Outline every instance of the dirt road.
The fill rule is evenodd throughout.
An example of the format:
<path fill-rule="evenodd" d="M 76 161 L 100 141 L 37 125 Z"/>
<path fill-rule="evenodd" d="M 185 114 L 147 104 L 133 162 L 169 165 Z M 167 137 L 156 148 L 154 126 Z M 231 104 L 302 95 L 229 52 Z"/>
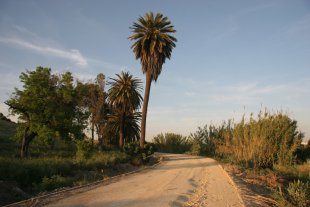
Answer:
<path fill-rule="evenodd" d="M 203 190 L 199 195 L 199 202 L 190 206 L 214 206 L 218 207 L 235 206 L 244 206 L 234 185 L 228 176 L 214 160 L 209 158 L 196 157 L 183 155 L 167 154 L 166 159 L 162 164 L 153 169 L 131 175 L 117 182 L 104 186 L 99 187 L 92 190 L 69 197 L 49 205 L 50 206 L 60 207 L 61 206 L 82 207 L 86 206 L 97 207 L 101 206 L 108 207 L 166 207 L 179 207 L 191 202 L 198 193 L 198 189 Z"/>

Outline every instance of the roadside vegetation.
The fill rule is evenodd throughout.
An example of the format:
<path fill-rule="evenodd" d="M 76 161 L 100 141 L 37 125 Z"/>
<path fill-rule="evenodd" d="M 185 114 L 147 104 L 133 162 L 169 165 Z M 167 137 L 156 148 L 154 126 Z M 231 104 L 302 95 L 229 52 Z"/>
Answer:
<path fill-rule="evenodd" d="M 96 79 L 86 82 L 74 81 L 72 74 L 68 72 L 61 74 L 54 73 L 48 68 L 38 67 L 33 71 L 27 71 L 21 74 L 20 78 L 24 88 L 15 90 L 10 99 L 4 102 L 9 106 L 11 113 L 18 116 L 18 123 L 13 122 L 1 114 L 0 119 L 0 142 L 1 146 L 0 157 L 0 172 L 1 182 L 0 199 L 2 205 L 8 203 L 28 198 L 41 192 L 54 190 L 63 187 L 70 187 L 104 179 L 104 178 L 131 170 L 136 167 L 130 164 L 141 165 L 146 163 L 146 159 L 143 159 L 144 150 L 140 150 L 139 153 L 133 154 L 126 153 L 120 143 L 126 144 L 138 141 L 140 115 L 136 108 L 126 108 L 126 115 L 119 112 L 123 110 L 125 104 L 136 101 L 132 94 L 127 95 L 126 103 L 116 103 L 111 100 L 123 98 L 128 89 L 140 97 L 140 91 L 137 85 L 130 82 L 140 82 L 127 72 L 118 73 L 115 79 L 111 79 L 111 86 L 107 92 L 105 88 L 105 78 L 104 74 L 99 74 Z M 113 82 L 119 82 L 129 87 L 118 86 L 126 90 L 122 94 L 116 95 L 113 91 L 117 90 Z M 147 150 L 148 156 L 154 151 Z M 120 133 L 120 129 L 124 129 L 122 137 Z M 140 162 L 132 162 L 132 160 L 140 160 Z M 127 82 L 122 82 L 125 78 Z"/>
<path fill-rule="evenodd" d="M 141 93 L 143 89 L 141 80 L 137 79 L 128 72 L 123 72 L 107 80 L 103 73 L 98 74 L 96 78 L 87 82 L 75 80 L 70 72 L 60 73 L 53 73 L 51 69 L 39 66 L 34 70 L 27 70 L 20 75 L 20 80 L 23 85 L 20 89 L 16 89 L 5 103 L 9 108 L 11 114 L 18 116 L 18 122 L 14 123 L 0 113 L 0 205 L 21 200 L 46 191 L 51 191 L 58 188 L 75 186 L 98 180 L 133 169 L 148 162 L 151 154 L 155 151 L 174 153 L 184 153 L 200 156 L 211 156 L 223 162 L 231 163 L 249 179 L 252 179 L 272 192 L 278 206 L 310 206 L 310 142 L 306 145 L 302 145 L 303 134 L 298 129 L 297 122 L 282 112 L 271 113 L 266 110 L 259 112 L 257 116 L 243 117 L 241 121 L 236 123 L 232 120 L 225 121 L 221 124 L 201 127 L 187 137 L 179 134 L 169 133 L 156 135 L 151 144 L 145 141 L 146 120 L 151 83 L 157 80 L 161 73 L 163 64 L 170 57 L 177 40 L 172 34 L 176 32 L 169 19 L 161 14 L 147 13 L 132 25 L 129 40 L 133 41 L 132 49 L 136 59 L 139 59 L 146 79 L 143 101 Z"/>
<path fill-rule="evenodd" d="M 310 142 L 306 145 L 302 145 L 303 134 L 298 130 L 297 121 L 293 120 L 286 114 L 282 112 L 271 113 L 266 110 L 258 113 L 257 117 L 253 117 L 252 113 L 248 119 L 244 116 L 240 122 L 235 123 L 231 120 L 225 121 L 220 125 L 216 126 L 212 125 L 199 128 L 187 137 L 173 133 L 161 134 L 154 137 L 153 141 L 157 146 L 158 149 L 164 152 L 185 153 L 195 155 L 210 156 L 224 162 L 233 164 L 246 178 L 264 187 L 268 187 L 273 193 L 273 197 L 276 201 L 278 206 L 310 206 L 310 196 Z"/>
<path fill-rule="evenodd" d="M 175 46 L 176 38 L 170 35 L 176 31 L 168 18 L 159 13 L 155 14 L 151 12 L 139 18 L 130 29 L 132 33 L 128 40 L 135 41 L 131 47 L 136 58 L 140 60 L 143 72 L 146 76 L 146 83 L 144 101 L 141 96 L 142 86 L 142 81 L 127 72 L 122 72 L 115 77 L 107 80 L 105 75 L 101 73 L 93 80 L 86 82 L 75 80 L 71 72 L 59 73 L 53 73 L 51 69 L 39 66 L 34 70 L 27 70 L 20 75 L 20 80 L 23 85 L 20 89 L 16 88 L 9 99 L 5 103 L 9 108 L 10 113 L 18 117 L 18 122 L 14 123 L 1 114 L 0 119 L 0 205 L 24 199 L 44 191 L 49 191 L 62 187 L 68 187 L 87 183 L 130 170 L 136 166 L 147 164 L 155 149 L 155 145 L 145 142 L 146 118 L 151 85 L 151 81 L 156 81 L 161 73 L 163 64 L 171 57 L 172 50 Z M 142 112 L 138 111 L 142 104 Z"/>

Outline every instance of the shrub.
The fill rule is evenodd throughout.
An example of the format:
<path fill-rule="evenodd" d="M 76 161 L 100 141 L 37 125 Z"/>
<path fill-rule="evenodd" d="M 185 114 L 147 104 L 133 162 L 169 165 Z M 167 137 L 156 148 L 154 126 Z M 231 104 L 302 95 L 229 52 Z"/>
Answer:
<path fill-rule="evenodd" d="M 153 154 L 155 150 L 155 148 L 154 144 L 150 143 L 145 143 L 143 151 L 140 147 L 139 142 L 133 142 L 125 144 L 124 149 L 125 153 L 131 157 L 131 163 L 134 165 L 138 166 L 143 164 L 149 161 L 149 156 Z"/>
<path fill-rule="evenodd" d="M 129 142 L 131 143 L 126 143 L 124 146 L 124 151 L 127 155 L 131 156 L 135 156 L 141 154 L 141 152 L 140 148 L 139 143 L 135 142 Z"/>
<path fill-rule="evenodd" d="M 290 182 L 287 191 L 291 203 L 299 207 L 306 207 L 309 202 L 309 198 L 310 194 L 309 190 L 309 182 L 304 183 L 299 180 L 298 181 Z"/>
<path fill-rule="evenodd" d="M 179 134 L 169 133 L 165 133 L 167 134 L 160 134 L 156 136 L 153 138 L 153 142 L 155 145 L 158 151 L 162 152 L 173 153 L 184 153 L 190 150 L 191 145 L 190 144 L 188 141 L 187 137 L 185 137 Z"/>
<path fill-rule="evenodd" d="M 190 154 L 198 156 L 198 155 L 202 155 L 202 143 L 196 141 L 194 142 L 193 142 L 191 147 Z"/>
<path fill-rule="evenodd" d="M 60 175 L 54 175 L 49 178 L 45 176 L 46 177 L 43 177 L 42 181 L 39 185 L 40 190 L 43 191 L 51 191 L 51 190 L 66 186 L 71 186 L 73 183 L 73 179 L 67 178 Z"/>
<path fill-rule="evenodd" d="M 93 150 L 93 146 L 91 142 L 87 140 L 78 140 L 76 146 L 77 146 L 76 157 L 77 160 L 80 161 L 84 159 L 86 159 L 90 157 Z"/>
<path fill-rule="evenodd" d="M 280 206 L 287 207 L 294 206 L 301 207 L 305 207 L 309 206 L 310 202 L 310 189 L 309 182 L 303 182 L 299 180 L 291 182 L 290 182 L 287 188 L 288 189 L 283 190 L 279 188 L 278 192 L 276 192 L 274 196 Z"/>
<path fill-rule="evenodd" d="M 303 134 L 297 131 L 297 121 L 291 119 L 284 113 L 280 112 L 273 114 L 266 112 L 260 112 L 255 120 L 252 114 L 247 122 L 244 117 L 239 123 L 234 125 L 232 136 L 227 140 L 224 138 L 220 139 L 223 143 L 219 142 L 218 144 L 231 148 L 231 154 L 227 154 L 223 156 L 231 156 L 240 163 L 244 163 L 247 167 L 262 168 L 273 168 L 274 164 L 278 164 L 286 166 L 293 164 L 295 159 L 295 153 L 301 142 Z M 224 147 L 217 147 L 217 149 L 228 149 Z"/>

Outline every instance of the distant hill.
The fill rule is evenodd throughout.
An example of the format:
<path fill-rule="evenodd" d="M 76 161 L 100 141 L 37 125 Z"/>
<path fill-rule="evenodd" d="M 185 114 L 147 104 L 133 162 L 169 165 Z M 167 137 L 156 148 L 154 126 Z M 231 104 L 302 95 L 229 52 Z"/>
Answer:
<path fill-rule="evenodd" d="M 8 122 L 12 122 L 12 121 L 1 113 L 0 114 L 0 120 L 7 121 Z"/>
<path fill-rule="evenodd" d="M 0 155 L 5 155 L 10 154 L 13 152 L 11 151 L 16 151 L 16 144 L 13 140 L 12 138 L 14 137 L 16 130 L 17 124 L 13 122 L 2 114 L 1 112 L 0 114 Z"/>

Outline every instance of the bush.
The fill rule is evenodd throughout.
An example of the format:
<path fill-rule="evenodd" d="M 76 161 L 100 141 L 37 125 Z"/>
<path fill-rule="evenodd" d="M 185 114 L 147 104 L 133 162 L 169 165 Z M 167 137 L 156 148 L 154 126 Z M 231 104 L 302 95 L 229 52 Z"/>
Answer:
<path fill-rule="evenodd" d="M 71 186 L 73 183 L 73 179 L 67 178 L 60 175 L 54 175 L 49 178 L 45 176 L 46 177 L 43 177 L 42 181 L 39 185 L 40 190 L 43 191 L 51 191 L 51 190 L 66 186 Z"/>
<path fill-rule="evenodd" d="M 141 154 L 142 150 L 141 152 L 140 146 L 138 142 L 129 142 L 131 143 L 126 143 L 124 146 L 124 152 L 128 155 L 134 157 L 132 156 L 136 156 L 140 154 Z"/>
<path fill-rule="evenodd" d="M 158 151 L 162 152 L 171 153 L 184 153 L 190 150 L 191 145 L 190 144 L 188 141 L 187 137 L 185 137 L 179 134 L 169 133 L 164 134 L 160 134 L 156 136 L 153 138 L 153 142 L 156 147 Z"/>
<path fill-rule="evenodd" d="M 309 206 L 310 202 L 310 189 L 309 182 L 303 182 L 299 180 L 291 182 L 290 182 L 286 190 L 282 191 L 281 187 L 279 189 L 274 196 L 280 206 L 287 207 L 295 206 L 300 207 L 305 207 Z"/>
<path fill-rule="evenodd" d="M 289 185 L 287 191 L 289 198 L 289 199 L 291 202 L 293 204 L 299 207 L 306 207 L 309 202 L 310 190 L 309 187 L 309 182 L 304 183 L 299 180 L 289 183 Z"/>
<path fill-rule="evenodd" d="M 154 144 L 150 143 L 145 143 L 143 151 L 140 147 L 139 142 L 133 142 L 125 144 L 124 149 L 125 153 L 131 157 L 131 163 L 136 166 L 138 166 L 143 164 L 149 161 L 149 156 L 153 154 L 155 150 L 155 148 Z"/>
<path fill-rule="evenodd" d="M 294 153 L 301 142 L 302 134 L 297 131 L 297 123 L 295 120 L 291 120 L 288 116 L 282 113 L 270 114 L 266 112 L 265 114 L 260 113 L 257 120 L 253 120 L 252 116 L 247 124 L 243 119 L 235 128 L 234 133 L 234 154 L 236 155 L 236 159 L 240 159 L 257 168 L 272 168 L 275 163 L 282 165 L 292 165 L 294 158 Z"/>
<path fill-rule="evenodd" d="M 87 140 L 79 140 L 76 145 L 77 147 L 76 155 L 76 159 L 79 161 L 89 158 L 91 155 L 93 150 L 93 146 L 91 142 Z"/>
<path fill-rule="evenodd" d="M 202 155 L 203 151 L 202 153 L 202 143 L 195 141 L 194 143 L 193 141 L 190 152 L 191 155 L 195 155 L 197 156 Z"/>

